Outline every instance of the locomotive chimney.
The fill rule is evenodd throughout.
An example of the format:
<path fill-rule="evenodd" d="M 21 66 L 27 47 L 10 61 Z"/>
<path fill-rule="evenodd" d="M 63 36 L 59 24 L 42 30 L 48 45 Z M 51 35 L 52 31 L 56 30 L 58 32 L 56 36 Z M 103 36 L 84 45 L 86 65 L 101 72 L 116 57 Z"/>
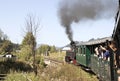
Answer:
<path fill-rule="evenodd" d="M 71 48 L 73 51 L 74 51 L 76 47 L 76 45 L 74 41 L 72 41 L 70 42 Z"/>
<path fill-rule="evenodd" d="M 71 41 L 70 45 L 73 46 L 75 45 L 75 42 L 73 41 Z"/>

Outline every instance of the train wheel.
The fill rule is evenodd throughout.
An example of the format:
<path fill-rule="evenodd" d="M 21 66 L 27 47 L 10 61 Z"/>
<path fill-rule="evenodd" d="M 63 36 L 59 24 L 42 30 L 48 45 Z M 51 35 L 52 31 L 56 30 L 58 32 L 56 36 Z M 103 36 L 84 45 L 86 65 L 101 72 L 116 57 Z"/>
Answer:
<path fill-rule="evenodd" d="M 66 62 L 70 62 L 70 58 L 66 56 L 65 55 L 65 60 Z"/>

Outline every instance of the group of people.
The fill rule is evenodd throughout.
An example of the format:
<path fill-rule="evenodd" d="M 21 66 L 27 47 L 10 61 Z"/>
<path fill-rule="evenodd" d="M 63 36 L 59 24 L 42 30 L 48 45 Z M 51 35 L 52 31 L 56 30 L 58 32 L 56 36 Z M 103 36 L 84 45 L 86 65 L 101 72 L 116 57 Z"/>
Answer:
<path fill-rule="evenodd" d="M 118 49 L 115 41 L 113 41 L 109 42 L 107 45 L 101 46 L 103 45 L 100 45 L 95 48 L 95 52 L 96 54 L 99 58 L 103 58 L 103 60 L 109 60 L 111 54 L 114 54 L 111 56 L 115 57 L 112 59 L 114 60 L 114 64 L 116 67 L 120 67 L 120 61 L 119 63 L 120 57 L 120 50 Z"/>
<path fill-rule="evenodd" d="M 95 53 L 98 57 L 99 58 L 103 58 L 105 60 L 109 60 L 110 54 L 108 46 L 104 46 L 100 45 L 99 46 L 95 48 Z"/>

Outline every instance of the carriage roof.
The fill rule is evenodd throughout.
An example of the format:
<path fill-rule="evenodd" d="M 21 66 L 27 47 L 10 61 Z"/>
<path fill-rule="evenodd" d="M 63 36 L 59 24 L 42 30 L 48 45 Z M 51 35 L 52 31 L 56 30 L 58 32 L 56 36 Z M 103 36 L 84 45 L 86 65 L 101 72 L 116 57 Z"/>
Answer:
<path fill-rule="evenodd" d="M 81 42 L 77 44 L 77 46 L 82 45 L 92 45 L 104 43 L 107 41 L 105 40 L 111 41 L 113 39 L 110 37 L 104 37 L 106 38 L 101 38 L 88 41 L 84 42 Z"/>

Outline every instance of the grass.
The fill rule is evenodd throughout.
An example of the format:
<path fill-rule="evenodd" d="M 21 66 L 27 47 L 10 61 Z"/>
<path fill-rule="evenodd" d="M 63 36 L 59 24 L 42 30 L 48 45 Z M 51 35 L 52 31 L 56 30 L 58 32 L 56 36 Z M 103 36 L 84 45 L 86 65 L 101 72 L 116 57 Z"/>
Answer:
<path fill-rule="evenodd" d="M 38 75 L 36 77 L 35 74 L 32 72 L 29 73 L 25 72 L 12 72 L 9 74 L 8 75 L 6 79 L 6 81 L 98 81 L 95 75 L 87 73 L 81 69 L 79 68 L 81 67 L 77 67 L 73 65 L 69 64 L 64 64 L 66 65 L 61 65 L 57 67 L 47 67 L 43 69 L 39 69 L 38 71 Z"/>
<path fill-rule="evenodd" d="M 29 73 L 15 72 L 10 72 L 12 73 L 8 74 L 8 76 L 7 76 L 5 81 L 42 81 L 38 79 L 39 78 L 35 76 L 33 72 Z"/>
<path fill-rule="evenodd" d="M 57 52 L 55 53 L 50 53 L 48 57 L 47 55 L 47 57 L 55 59 L 60 61 L 64 61 L 64 60 L 66 53 L 67 52 Z"/>
<path fill-rule="evenodd" d="M 47 76 L 53 77 L 49 79 L 53 79 L 53 81 L 59 80 L 62 81 L 98 81 L 96 77 L 97 76 L 92 75 L 88 73 L 87 73 L 81 69 L 79 68 L 81 67 L 77 67 L 73 65 L 67 64 L 64 65 L 63 65 L 60 67 L 55 69 L 55 67 L 52 71 L 51 68 L 48 68 L 47 73 L 46 71 Z"/>

